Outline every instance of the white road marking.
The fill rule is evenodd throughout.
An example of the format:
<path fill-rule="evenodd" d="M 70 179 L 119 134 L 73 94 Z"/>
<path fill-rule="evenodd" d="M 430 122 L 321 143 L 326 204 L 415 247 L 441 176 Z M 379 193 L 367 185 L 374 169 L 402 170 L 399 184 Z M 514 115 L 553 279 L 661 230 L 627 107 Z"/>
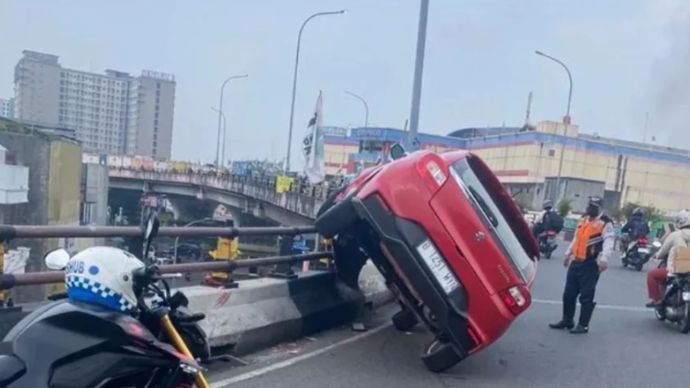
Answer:
<path fill-rule="evenodd" d="M 621 311 L 644 312 L 649 312 L 653 309 L 643 307 L 629 306 L 615 305 L 611 305 L 601 304 L 597 303 L 596 308 L 599 309 L 617 310 Z M 532 299 L 533 303 L 543 304 L 558 305 L 562 305 L 562 301 L 555 300 Z"/>
<path fill-rule="evenodd" d="M 326 353 L 334 349 L 360 340 L 375 334 L 390 327 L 393 323 L 389 322 L 381 326 L 371 329 L 368 331 L 340 341 L 317 350 L 284 360 L 280 362 L 239 375 L 212 383 L 210 388 L 222 388 L 239 382 L 248 380 L 274 371 L 288 367 L 300 362 Z"/>

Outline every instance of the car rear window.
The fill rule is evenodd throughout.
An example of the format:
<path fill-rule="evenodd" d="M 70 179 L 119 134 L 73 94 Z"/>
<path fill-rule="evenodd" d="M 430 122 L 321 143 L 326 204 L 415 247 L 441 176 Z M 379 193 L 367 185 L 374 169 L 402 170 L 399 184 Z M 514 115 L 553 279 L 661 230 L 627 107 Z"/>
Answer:
<path fill-rule="evenodd" d="M 470 166 L 466 159 L 462 159 L 451 166 L 450 172 L 455 181 L 483 218 L 488 228 L 506 254 L 516 272 L 526 283 L 534 277 L 535 265 L 521 244 L 504 215 L 496 204 L 486 188 Z"/>

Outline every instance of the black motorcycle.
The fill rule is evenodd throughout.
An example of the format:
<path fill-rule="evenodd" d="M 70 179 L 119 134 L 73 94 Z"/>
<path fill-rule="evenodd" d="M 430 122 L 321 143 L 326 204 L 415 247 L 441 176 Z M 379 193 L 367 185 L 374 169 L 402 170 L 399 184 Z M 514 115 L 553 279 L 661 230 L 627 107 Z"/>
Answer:
<path fill-rule="evenodd" d="M 684 334 L 690 333 L 690 274 L 677 274 L 668 277 L 667 284 L 667 289 L 662 304 L 655 309 L 655 314 L 658 320 L 663 321 L 668 321 L 676 324 L 679 330 Z"/>
<path fill-rule="evenodd" d="M 99 306 L 64 299 L 53 302 L 34 311 L 13 327 L 0 346 L 0 387 L 29 387 L 33 388 L 50 387 L 100 387 L 104 388 L 151 387 L 209 387 L 196 358 L 207 359 L 210 353 L 206 336 L 197 323 L 204 318 L 204 314 L 191 314 L 186 310 L 187 298 L 180 292 L 171 295 L 170 289 L 155 265 L 150 264 L 131 273 L 138 302 L 136 314 L 132 316 L 112 311 Z M 157 227 L 148 224 L 146 230 L 147 246 Z M 152 294 L 158 298 L 149 304 L 144 300 Z"/>

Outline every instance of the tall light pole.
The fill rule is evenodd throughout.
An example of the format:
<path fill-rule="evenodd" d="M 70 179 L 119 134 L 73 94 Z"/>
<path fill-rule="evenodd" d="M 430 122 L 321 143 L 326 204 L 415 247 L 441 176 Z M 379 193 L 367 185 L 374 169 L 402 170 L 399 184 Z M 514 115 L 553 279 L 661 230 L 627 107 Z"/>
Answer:
<path fill-rule="evenodd" d="M 565 70 L 568 76 L 569 82 L 569 89 L 567 107 L 566 114 L 563 118 L 564 127 L 563 134 L 565 137 L 567 132 L 567 126 L 571 123 L 570 112 L 572 93 L 573 84 L 572 77 L 570 71 L 564 62 L 540 51 L 536 49 L 535 54 L 542 56 L 555 62 L 562 66 Z M 564 140 L 561 145 L 561 149 L 559 161 L 557 177 L 556 184 L 556 188 L 557 192 L 556 201 L 560 200 L 562 189 L 561 191 L 562 170 L 564 158 Z"/>
<path fill-rule="evenodd" d="M 220 114 L 222 118 L 222 147 L 220 163 L 221 166 L 224 166 L 225 158 L 225 150 L 227 130 L 227 122 L 226 117 L 223 111 L 220 110 L 213 107 L 211 107 L 211 110 L 215 112 Z"/>
<path fill-rule="evenodd" d="M 295 101 L 296 93 L 298 69 L 302 33 L 308 22 L 317 17 L 322 16 L 344 14 L 346 10 L 341 10 L 339 11 L 320 12 L 310 15 L 302 24 L 298 34 L 296 50 L 292 92 L 291 107 L 289 125 L 289 129 L 287 149 L 287 155 L 285 167 L 285 171 L 289 172 L 290 167 L 291 147 L 293 129 Z"/>
<path fill-rule="evenodd" d="M 551 56 L 544 53 L 538 50 L 534 51 L 538 55 L 542 56 L 555 62 L 562 66 L 565 70 L 568 76 L 569 82 L 569 89 L 567 107 L 566 114 L 563 119 L 564 124 L 570 124 L 570 111 L 572 95 L 573 84 L 572 77 L 570 71 L 564 62 Z"/>
<path fill-rule="evenodd" d="M 249 76 L 246 74 L 242 75 L 237 75 L 228 77 L 222 84 L 220 90 L 220 98 L 218 112 L 219 110 L 218 119 L 217 139 L 216 156 L 215 161 L 218 168 L 220 165 L 220 152 L 221 130 L 222 114 L 220 113 L 223 109 L 223 103 L 224 89 L 227 83 L 233 79 L 246 78 Z"/>
<path fill-rule="evenodd" d="M 346 90 L 344 92 L 349 95 L 357 99 L 363 103 L 365 110 L 365 114 L 364 127 L 368 127 L 369 112 L 369 108 L 367 103 L 365 99 L 359 95 L 356 94 Z"/>
<path fill-rule="evenodd" d="M 414 144 L 414 140 L 417 135 L 418 129 L 422 84 L 426 35 L 429 3 L 429 0 L 421 0 L 416 52 L 414 79 L 410 118 L 410 127 L 406 146 L 412 149 Z"/>

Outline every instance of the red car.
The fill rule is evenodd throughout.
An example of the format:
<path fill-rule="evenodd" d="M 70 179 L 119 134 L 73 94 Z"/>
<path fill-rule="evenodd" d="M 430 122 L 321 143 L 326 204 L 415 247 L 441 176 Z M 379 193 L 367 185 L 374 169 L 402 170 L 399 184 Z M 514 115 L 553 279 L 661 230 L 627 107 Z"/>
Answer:
<path fill-rule="evenodd" d="M 347 283 L 356 284 L 356 276 L 365 260 L 369 257 L 385 277 L 389 287 L 399 300 L 403 309 L 392 318 L 395 328 L 407 331 L 419 321 L 424 321 L 436 337 L 421 356 L 428 369 L 438 372 L 453 366 L 464 358 L 484 348 L 500 337 L 515 319 L 531 305 L 530 289 L 535 277 L 539 252 L 538 245 L 513 200 L 484 162 L 472 153 L 461 151 L 438 154 L 428 151 L 420 151 L 407 155 L 398 150 L 399 158 L 390 163 L 365 170 L 324 205 L 316 222 L 317 230 L 326 237 L 333 237 L 338 271 Z"/>

